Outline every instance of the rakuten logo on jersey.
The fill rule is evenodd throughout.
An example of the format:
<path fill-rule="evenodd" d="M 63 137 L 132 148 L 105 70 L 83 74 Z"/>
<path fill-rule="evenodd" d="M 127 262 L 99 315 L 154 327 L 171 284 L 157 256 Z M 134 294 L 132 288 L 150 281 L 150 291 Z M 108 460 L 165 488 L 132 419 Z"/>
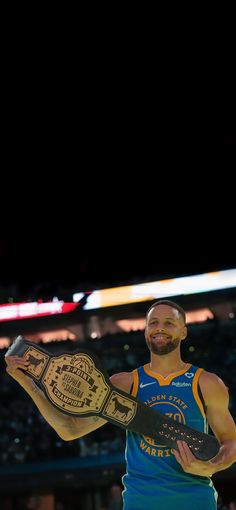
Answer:
<path fill-rule="evenodd" d="M 172 382 L 172 386 L 173 385 L 177 387 L 187 387 L 191 386 L 191 383 L 179 382 Z"/>

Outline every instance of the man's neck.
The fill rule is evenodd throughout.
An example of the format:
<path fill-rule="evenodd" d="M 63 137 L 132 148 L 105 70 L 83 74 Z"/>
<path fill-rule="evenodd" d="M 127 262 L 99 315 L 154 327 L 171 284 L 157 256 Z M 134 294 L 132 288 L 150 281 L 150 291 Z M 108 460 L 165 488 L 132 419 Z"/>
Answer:
<path fill-rule="evenodd" d="M 166 355 L 158 355 L 151 353 L 150 368 L 152 371 L 164 376 L 164 377 L 167 376 L 172 373 L 177 372 L 183 369 L 186 365 L 186 363 L 181 359 L 180 354 L 179 352 L 173 352 Z"/>

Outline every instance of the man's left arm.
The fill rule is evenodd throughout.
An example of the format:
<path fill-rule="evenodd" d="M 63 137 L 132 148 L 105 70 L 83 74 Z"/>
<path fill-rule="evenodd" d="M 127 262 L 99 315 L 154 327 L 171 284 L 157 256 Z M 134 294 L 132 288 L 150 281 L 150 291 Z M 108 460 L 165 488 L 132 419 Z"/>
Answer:
<path fill-rule="evenodd" d="M 210 476 L 217 472 L 229 468 L 236 460 L 236 426 L 228 408 L 229 400 L 228 391 L 222 380 L 213 373 L 203 372 L 200 377 L 200 385 L 207 409 L 206 414 L 207 420 L 211 428 L 221 445 L 219 452 L 211 461 L 199 461 L 194 456 L 186 443 L 182 441 L 178 442 L 179 452 L 174 451 L 176 459 L 181 465 L 184 471 L 193 474 L 203 476 Z"/>

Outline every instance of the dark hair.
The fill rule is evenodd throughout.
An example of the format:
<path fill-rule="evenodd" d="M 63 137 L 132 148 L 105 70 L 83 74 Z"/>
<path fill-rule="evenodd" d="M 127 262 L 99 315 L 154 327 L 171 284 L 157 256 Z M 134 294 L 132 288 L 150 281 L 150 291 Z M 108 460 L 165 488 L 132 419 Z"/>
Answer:
<path fill-rule="evenodd" d="M 167 305 L 175 309 L 179 312 L 182 317 L 184 321 L 185 324 L 186 320 L 186 315 L 184 309 L 174 302 L 169 300 L 160 299 L 160 300 L 155 301 L 147 311 L 146 316 L 147 316 L 152 309 L 160 305 Z"/>

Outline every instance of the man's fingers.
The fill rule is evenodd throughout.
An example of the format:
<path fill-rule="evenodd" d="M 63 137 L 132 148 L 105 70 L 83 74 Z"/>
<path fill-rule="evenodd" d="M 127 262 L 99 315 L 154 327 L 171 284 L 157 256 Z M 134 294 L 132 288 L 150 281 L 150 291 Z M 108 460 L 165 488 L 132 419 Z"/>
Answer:
<path fill-rule="evenodd" d="M 18 368 L 25 370 L 27 369 L 29 365 L 29 361 L 28 361 L 23 358 L 16 356 L 6 356 L 5 359 L 7 365 L 7 369 L 10 370 L 15 370 Z"/>
<path fill-rule="evenodd" d="M 185 465 L 189 465 L 195 460 L 196 460 L 188 446 L 184 441 L 177 441 L 178 447 L 180 454 L 181 458 Z"/>
<path fill-rule="evenodd" d="M 29 363 L 25 358 L 17 356 L 5 356 L 5 360 L 7 364 L 11 363 L 18 364 L 16 363 L 22 364 Z"/>
<path fill-rule="evenodd" d="M 181 456 L 180 455 L 178 451 L 179 450 L 173 449 L 173 452 L 177 461 L 181 464 L 182 462 Z"/>

